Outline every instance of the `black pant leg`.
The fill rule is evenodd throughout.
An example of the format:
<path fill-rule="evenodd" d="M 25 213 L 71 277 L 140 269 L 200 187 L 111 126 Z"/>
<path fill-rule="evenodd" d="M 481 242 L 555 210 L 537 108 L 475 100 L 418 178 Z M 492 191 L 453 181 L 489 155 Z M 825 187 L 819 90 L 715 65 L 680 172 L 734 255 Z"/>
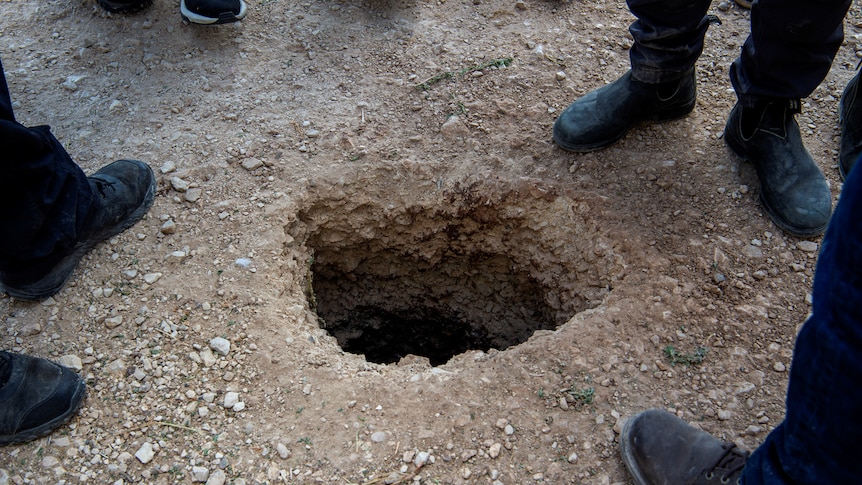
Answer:
<path fill-rule="evenodd" d="M 26 127 L 15 121 L 7 82 L 0 62 L 0 175 L 0 272 L 4 279 L 28 280 L 31 275 L 42 276 L 73 247 L 93 207 L 92 190 L 85 175 L 46 126 Z"/>

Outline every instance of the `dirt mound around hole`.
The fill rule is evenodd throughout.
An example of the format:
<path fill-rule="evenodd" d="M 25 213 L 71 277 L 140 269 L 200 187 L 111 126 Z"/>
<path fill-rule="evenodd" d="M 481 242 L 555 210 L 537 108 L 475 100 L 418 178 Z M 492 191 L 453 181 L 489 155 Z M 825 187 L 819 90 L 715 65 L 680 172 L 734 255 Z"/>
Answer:
<path fill-rule="evenodd" d="M 286 230 L 309 256 L 309 280 L 306 286 L 310 307 L 317 312 L 320 326 L 334 336 L 344 351 L 364 355 L 371 362 L 393 363 L 410 354 L 426 357 L 436 366 L 469 349 L 504 349 L 527 340 L 537 330 L 554 329 L 581 311 L 598 306 L 608 295 L 623 267 L 623 257 L 594 217 L 601 199 L 591 194 L 564 193 L 552 186 L 527 178 L 512 183 L 498 180 L 464 181 L 445 187 L 432 183 L 422 192 L 404 182 L 369 193 L 362 182 L 318 186 Z"/>

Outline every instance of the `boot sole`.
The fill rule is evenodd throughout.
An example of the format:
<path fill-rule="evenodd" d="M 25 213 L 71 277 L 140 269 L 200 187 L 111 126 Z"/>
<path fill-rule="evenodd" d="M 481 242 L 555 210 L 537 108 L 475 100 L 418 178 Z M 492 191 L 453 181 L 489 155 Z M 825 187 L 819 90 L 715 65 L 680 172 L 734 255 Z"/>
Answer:
<path fill-rule="evenodd" d="M 45 299 L 59 292 L 69 279 L 80 261 L 91 249 L 101 242 L 128 229 L 140 220 L 148 211 L 154 202 L 155 188 L 155 177 L 150 169 L 151 182 L 143 201 L 131 214 L 116 224 L 91 235 L 86 240 L 76 244 L 71 253 L 59 262 L 49 274 L 41 280 L 31 284 L 15 288 L 0 284 L 0 290 L 15 298 L 27 301 L 36 301 Z M 55 275 L 59 275 L 60 279 L 51 278 Z"/>
<path fill-rule="evenodd" d="M 626 130 L 614 138 L 597 143 L 588 145 L 576 145 L 563 141 L 557 132 L 557 126 L 555 122 L 553 133 L 553 138 L 556 144 L 561 148 L 567 151 L 578 153 L 587 153 L 597 151 L 612 145 L 624 137 L 633 128 L 640 123 L 649 122 L 666 122 L 682 118 L 691 113 L 694 109 L 696 102 L 693 98 L 690 104 L 687 104 L 675 109 L 657 112 L 643 119 L 631 124 Z"/>
<path fill-rule="evenodd" d="M 762 180 L 762 176 L 758 167 L 745 152 L 741 142 L 737 140 L 733 133 L 726 130 L 724 138 L 726 144 L 734 154 L 744 161 L 747 161 L 753 165 L 758 175 L 759 191 L 759 200 L 761 205 L 774 224 L 786 232 L 794 236 L 802 238 L 808 238 L 821 235 L 825 230 L 828 224 L 812 229 L 807 229 L 803 230 L 793 226 L 788 223 L 772 209 L 764 197 L 764 192 Z"/>

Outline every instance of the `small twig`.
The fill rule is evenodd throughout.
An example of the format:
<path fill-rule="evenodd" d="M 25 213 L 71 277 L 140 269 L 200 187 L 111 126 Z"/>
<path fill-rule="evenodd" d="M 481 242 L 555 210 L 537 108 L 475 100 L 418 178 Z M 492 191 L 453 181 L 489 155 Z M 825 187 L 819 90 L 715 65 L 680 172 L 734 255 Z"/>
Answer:
<path fill-rule="evenodd" d="M 458 71 L 449 71 L 438 74 L 414 86 L 415 89 L 420 90 L 426 90 L 430 88 L 430 86 L 442 80 L 449 78 L 463 75 L 470 72 L 479 71 L 491 67 L 507 67 L 512 63 L 514 59 L 510 57 L 507 58 L 497 59 L 462 69 Z"/>
<path fill-rule="evenodd" d="M 203 436 L 204 432 L 199 429 L 173 423 L 169 422 L 159 421 L 150 421 L 149 424 L 155 424 L 160 425 L 191 431 Z"/>

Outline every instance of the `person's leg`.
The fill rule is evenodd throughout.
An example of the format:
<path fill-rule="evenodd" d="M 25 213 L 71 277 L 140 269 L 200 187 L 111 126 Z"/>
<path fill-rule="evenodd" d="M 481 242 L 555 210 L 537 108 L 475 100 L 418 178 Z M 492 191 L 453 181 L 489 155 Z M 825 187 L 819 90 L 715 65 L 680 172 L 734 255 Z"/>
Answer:
<path fill-rule="evenodd" d="M 731 67 L 730 75 L 738 100 L 729 117 L 725 131 L 725 141 L 737 155 L 752 162 L 756 169 L 760 183 L 760 200 L 767 213 L 776 225 L 793 235 L 807 237 L 819 235 L 825 230 L 831 213 L 831 193 L 822 172 L 804 147 L 795 115 L 800 112 L 800 98 L 808 96 L 825 77 L 843 37 L 843 18 L 849 8 L 850 0 L 758 0 L 752 4 L 751 34 L 744 44 L 741 54 Z"/>
<path fill-rule="evenodd" d="M 705 35 L 710 21 L 706 14 L 712 0 L 627 0 L 628 7 L 637 20 L 633 22 L 629 29 L 634 41 L 630 51 L 632 77 L 637 81 L 653 84 L 677 80 L 690 72 L 703 50 Z"/>
<path fill-rule="evenodd" d="M 6 278 L 19 279 L 19 273 L 42 274 L 49 271 L 74 246 L 94 205 L 93 191 L 87 178 L 46 126 L 27 128 L 15 120 L 5 75 L 0 62 L 0 154 L 0 170 L 4 174 L 0 179 L 0 223 L 4 236 L 0 240 L 0 287 Z"/>
<path fill-rule="evenodd" d="M 862 314 L 862 229 L 859 218 L 862 213 L 862 171 L 856 170 L 850 173 L 824 239 L 816 268 L 813 290 L 813 312 L 799 334 L 794 352 L 787 396 L 787 407 L 785 419 L 750 457 L 743 474 L 744 484 L 775 483 L 856 483 L 862 475 L 862 463 L 859 459 L 858 438 L 862 433 L 862 418 L 858 412 L 862 398 Z"/>
<path fill-rule="evenodd" d="M 751 6 L 751 32 L 744 45 L 739 56 L 730 67 L 730 78 L 741 105 L 747 108 L 752 108 L 771 100 L 801 99 L 809 96 L 827 75 L 835 55 L 843 40 L 843 21 L 852 0 L 759 0 Z"/>
<path fill-rule="evenodd" d="M 702 51 L 704 36 L 710 20 L 705 14 L 710 0 L 628 0 L 629 9 L 639 18 L 629 28 L 635 42 L 630 52 L 631 70 L 616 81 L 590 93 L 574 102 L 559 116 L 554 125 L 553 136 L 557 144 L 564 149 L 577 152 L 588 152 L 609 146 L 624 136 L 633 125 L 646 120 L 665 121 L 686 115 L 695 107 L 696 95 L 694 64 Z"/>
<path fill-rule="evenodd" d="M 140 161 L 121 160 L 104 167 L 91 177 L 85 175 L 46 126 L 28 128 L 15 121 L 7 83 L 0 63 L 0 154 L 0 172 L 0 233 L 0 291 L 21 299 L 30 300 L 44 299 L 60 290 L 84 254 L 99 242 L 128 228 L 143 216 L 152 204 L 155 190 L 155 179 L 151 169 Z"/>
<path fill-rule="evenodd" d="M 862 463 L 859 459 L 857 440 L 862 432 L 862 419 L 858 411 L 862 396 L 862 308 L 862 229 L 858 217 L 862 210 L 862 170 L 853 170 L 850 174 L 824 238 L 815 273 L 813 292 L 813 312 L 798 336 L 792 362 L 784 421 L 769 434 L 763 444 L 749 456 L 731 443 L 724 443 L 705 432 L 691 427 L 675 416 L 660 410 L 644 411 L 626 421 L 620 439 L 622 458 L 638 485 L 675 484 L 742 483 L 746 485 L 838 484 L 855 483 L 862 474 Z"/>

